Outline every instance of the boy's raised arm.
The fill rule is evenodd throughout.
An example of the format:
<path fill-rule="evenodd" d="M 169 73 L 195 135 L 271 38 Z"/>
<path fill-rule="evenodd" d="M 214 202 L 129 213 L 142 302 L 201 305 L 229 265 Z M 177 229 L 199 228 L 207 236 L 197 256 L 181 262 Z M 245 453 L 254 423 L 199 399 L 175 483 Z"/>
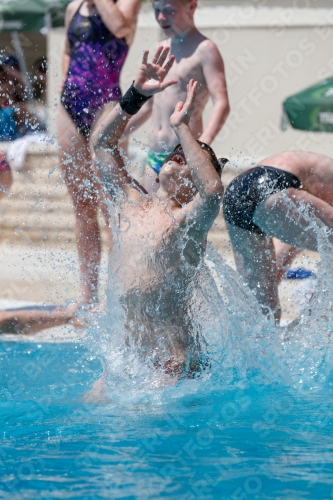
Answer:
<path fill-rule="evenodd" d="M 212 163 L 194 137 L 191 132 L 188 125 L 194 106 L 194 102 L 198 83 L 190 79 L 187 89 L 187 98 L 185 103 L 181 102 L 178 103 L 173 114 L 170 119 L 170 123 L 176 134 L 180 142 L 184 152 L 186 160 L 195 184 L 199 192 L 199 200 L 197 196 L 192 203 L 188 203 L 188 211 L 192 211 L 196 217 L 202 217 L 205 226 L 209 226 L 215 220 L 220 205 L 223 194 L 223 186 L 221 180 Z"/>
<path fill-rule="evenodd" d="M 133 84 L 123 97 L 119 103 L 97 124 L 92 141 L 96 156 L 97 164 L 100 171 L 106 188 L 112 196 L 115 196 L 120 187 L 129 197 L 138 197 L 138 189 L 144 192 L 144 189 L 135 182 L 126 169 L 119 145 L 119 141 L 130 118 L 137 113 L 144 103 L 153 95 L 176 83 L 176 80 L 165 80 L 166 77 L 174 61 L 174 56 L 170 57 L 169 61 L 163 66 L 166 60 L 169 50 L 160 46 L 156 51 L 151 63 L 148 63 L 148 57 L 149 51 L 144 52 L 141 66 Z"/>
<path fill-rule="evenodd" d="M 152 114 L 153 104 L 153 97 L 143 106 L 137 114 L 133 116 L 127 124 L 123 134 L 122 139 L 124 139 L 128 137 L 132 134 L 136 132 L 142 125 L 148 121 Z"/>
<path fill-rule="evenodd" d="M 138 190 L 134 188 L 134 180 L 127 171 L 123 157 L 118 143 L 123 130 L 131 116 L 122 110 L 118 103 L 108 114 L 103 120 L 103 123 L 98 124 L 94 132 L 93 143 L 96 159 L 96 164 L 100 172 L 106 189 L 115 200 L 120 190 L 124 191 L 127 196 L 132 198 L 132 195 L 138 195 Z"/>

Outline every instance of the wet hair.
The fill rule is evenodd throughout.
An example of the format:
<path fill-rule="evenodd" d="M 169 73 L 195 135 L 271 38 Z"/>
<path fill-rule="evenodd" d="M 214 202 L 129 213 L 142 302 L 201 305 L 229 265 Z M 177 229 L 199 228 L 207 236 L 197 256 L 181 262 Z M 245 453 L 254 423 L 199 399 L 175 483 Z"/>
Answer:
<path fill-rule="evenodd" d="M 215 153 L 213 149 L 207 144 L 197 139 L 197 143 L 201 146 L 201 148 L 209 152 L 210 153 L 211 161 L 219 177 L 221 177 L 223 168 L 224 168 L 225 164 L 229 162 L 229 160 L 225 158 L 217 158 Z M 180 143 L 174 149 L 175 152 L 178 148 L 182 147 Z"/>

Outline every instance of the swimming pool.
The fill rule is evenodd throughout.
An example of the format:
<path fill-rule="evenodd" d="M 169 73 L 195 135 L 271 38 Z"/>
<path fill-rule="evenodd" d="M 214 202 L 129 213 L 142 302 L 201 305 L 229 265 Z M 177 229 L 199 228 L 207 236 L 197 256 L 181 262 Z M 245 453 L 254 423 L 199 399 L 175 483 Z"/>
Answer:
<path fill-rule="evenodd" d="M 83 346 L 73 343 L 33 343 L 3 342 L 1 346 L 1 392 L 0 497 L 25 499 L 48 498 L 108 499 L 112 498 L 139 499 L 153 499 L 165 497 L 176 499 L 244 499 L 251 498 L 326 499 L 333 498 L 333 445 L 332 424 L 333 410 L 332 381 L 329 377 L 322 389 L 311 395 L 276 382 L 263 383 L 257 369 L 247 372 L 246 382 L 240 379 L 229 388 L 198 380 L 183 381 L 178 386 L 148 391 L 136 398 L 130 397 L 115 386 L 114 400 L 106 404 L 84 404 L 82 397 L 102 371 L 102 363 Z"/>

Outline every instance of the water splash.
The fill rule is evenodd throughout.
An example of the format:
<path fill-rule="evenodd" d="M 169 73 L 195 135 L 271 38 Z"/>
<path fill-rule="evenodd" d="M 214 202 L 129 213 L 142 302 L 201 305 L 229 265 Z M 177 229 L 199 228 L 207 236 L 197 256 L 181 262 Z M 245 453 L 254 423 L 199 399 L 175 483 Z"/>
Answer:
<path fill-rule="evenodd" d="M 330 378 L 332 362 L 331 333 L 333 329 L 333 255 L 329 231 L 303 207 L 302 212 L 317 233 L 321 262 L 318 268 L 318 281 L 320 285 L 317 293 L 301 312 L 297 320 L 287 327 L 279 327 L 262 315 L 260 306 L 251 292 L 243 283 L 240 277 L 210 244 L 207 249 L 206 260 L 195 272 L 196 277 L 186 291 L 190 300 L 189 314 L 194 333 L 200 336 L 201 355 L 206 361 L 197 373 L 190 377 L 188 370 L 183 377 L 177 377 L 157 368 L 155 352 L 133 340 L 124 326 L 126 322 L 126 315 L 121 303 L 118 288 L 117 272 L 112 268 L 109 281 L 108 314 L 99 330 L 98 337 L 92 332 L 90 339 L 94 339 L 94 345 L 104 360 L 104 379 L 109 397 L 120 404 L 150 400 L 158 401 L 182 397 L 188 393 L 207 394 L 216 390 L 229 391 L 237 388 L 244 390 L 254 384 L 264 386 L 277 385 L 308 399 L 314 393 L 330 390 Z M 158 330 L 160 312 L 157 307 L 149 317 Z M 119 234 L 119 228 L 115 227 L 114 234 Z M 160 352 L 166 347 L 159 345 Z"/>

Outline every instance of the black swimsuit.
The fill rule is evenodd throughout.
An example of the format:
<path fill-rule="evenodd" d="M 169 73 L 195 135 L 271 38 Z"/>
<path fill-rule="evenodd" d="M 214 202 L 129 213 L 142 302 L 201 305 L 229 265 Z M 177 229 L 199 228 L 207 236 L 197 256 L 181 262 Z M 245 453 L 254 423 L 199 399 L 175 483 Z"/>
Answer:
<path fill-rule="evenodd" d="M 272 195 L 288 188 L 301 189 L 301 183 L 296 176 L 283 170 L 268 166 L 257 166 L 245 172 L 234 179 L 230 184 L 225 192 L 223 209 L 225 219 L 229 224 L 260 234 L 265 234 L 253 221 L 253 217 L 258 204 L 266 200 Z"/>
<path fill-rule="evenodd" d="M 121 93 L 119 85 L 120 72 L 128 52 L 128 45 L 125 38 L 117 38 L 106 27 L 99 13 L 89 16 L 84 16 L 79 13 L 84 0 L 71 20 L 68 31 L 68 36 L 70 47 L 70 62 L 68 72 L 62 93 L 61 101 L 74 122 L 78 130 L 88 139 L 89 134 L 97 112 L 107 103 L 111 101 L 120 101 Z"/>

